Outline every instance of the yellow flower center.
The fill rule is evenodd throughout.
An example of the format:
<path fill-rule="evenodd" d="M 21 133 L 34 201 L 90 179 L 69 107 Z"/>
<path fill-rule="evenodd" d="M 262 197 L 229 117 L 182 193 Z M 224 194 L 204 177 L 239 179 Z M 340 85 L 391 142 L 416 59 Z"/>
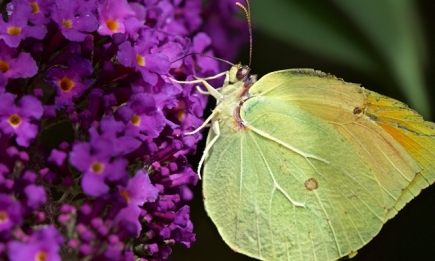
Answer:
<path fill-rule="evenodd" d="M 102 163 L 95 161 L 97 162 L 93 162 L 91 166 L 91 169 L 94 173 L 99 174 L 104 170 L 104 165 Z"/>
<path fill-rule="evenodd" d="M 35 14 L 40 12 L 40 10 L 39 6 L 37 2 L 29 2 L 30 7 L 31 5 L 32 10 L 32 14 Z"/>
<path fill-rule="evenodd" d="M 13 35 L 19 35 L 21 33 L 21 29 L 20 27 L 10 26 L 12 27 L 8 27 L 7 32 L 8 34 Z"/>
<path fill-rule="evenodd" d="M 0 60 L 0 69 L 3 73 L 7 72 L 10 68 L 10 67 L 9 63 L 3 60 Z"/>
<path fill-rule="evenodd" d="M 48 253 L 47 253 L 44 251 L 38 251 L 35 256 L 35 261 L 44 261 L 48 259 Z"/>
<path fill-rule="evenodd" d="M 184 120 L 185 116 L 185 112 L 180 110 L 180 111 L 177 112 L 177 117 L 180 122 L 182 122 Z"/>
<path fill-rule="evenodd" d="M 74 83 L 72 80 L 67 77 L 63 77 L 58 81 L 58 85 L 64 92 L 68 92 L 72 90 L 73 89 L 75 84 Z"/>
<path fill-rule="evenodd" d="M 8 122 L 11 126 L 15 128 L 16 127 L 17 127 L 21 124 L 22 120 L 20 116 L 17 114 L 13 114 L 9 117 Z"/>
<path fill-rule="evenodd" d="M 126 190 L 122 190 L 121 195 L 124 199 L 125 197 L 126 202 L 129 203 L 130 203 L 130 198 Z"/>
<path fill-rule="evenodd" d="M 145 66 L 146 64 L 146 62 L 145 57 L 138 54 L 136 56 L 136 61 L 139 66 Z"/>
<path fill-rule="evenodd" d="M 119 25 L 118 24 L 115 20 L 111 19 L 107 19 L 106 21 L 106 25 L 109 29 L 110 30 L 114 32 L 118 29 Z"/>
<path fill-rule="evenodd" d="M 64 27 L 70 29 L 68 28 L 72 28 L 72 21 L 70 20 L 64 20 L 63 19 L 62 24 Z"/>
<path fill-rule="evenodd" d="M 140 116 L 139 116 L 136 114 L 134 114 L 131 119 L 131 123 L 136 126 L 138 126 L 140 124 L 141 120 Z"/>
<path fill-rule="evenodd" d="M 7 221 L 8 219 L 8 213 L 6 211 L 2 210 L 0 212 L 0 224 L 1 224 Z"/>
<path fill-rule="evenodd" d="M 177 119 L 181 122 L 183 121 L 186 115 L 185 111 L 186 106 L 184 102 L 185 101 L 180 101 L 176 108 L 175 109 L 177 113 Z"/>

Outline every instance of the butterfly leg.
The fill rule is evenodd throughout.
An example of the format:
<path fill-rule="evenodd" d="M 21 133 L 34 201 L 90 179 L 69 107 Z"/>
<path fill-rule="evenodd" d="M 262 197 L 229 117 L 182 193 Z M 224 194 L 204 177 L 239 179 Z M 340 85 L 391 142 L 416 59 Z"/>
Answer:
<path fill-rule="evenodd" d="M 186 84 L 201 83 L 203 79 L 195 78 L 198 80 L 188 81 L 179 81 L 174 79 L 170 79 L 174 82 L 176 82 L 182 84 Z M 203 91 L 199 85 L 197 85 L 195 86 L 198 92 L 204 95 L 210 95 L 210 92 L 206 91 Z M 220 88 L 214 88 L 217 90 Z"/>
<path fill-rule="evenodd" d="M 198 92 L 204 95 L 209 95 L 211 94 L 207 91 L 203 91 L 200 87 L 201 86 L 197 85 L 196 88 Z"/>
<path fill-rule="evenodd" d="M 190 81 L 179 81 L 172 78 L 170 78 L 172 81 L 183 84 L 204 83 L 202 84 L 206 87 L 207 91 L 200 91 L 198 87 L 197 88 L 197 89 L 200 93 L 208 95 L 212 95 L 215 99 L 220 100 L 224 99 L 223 98 L 223 94 L 222 96 L 217 89 L 212 86 L 207 82 L 205 81 L 208 80 L 215 79 L 224 75 L 225 75 L 225 82 L 227 82 L 229 78 L 229 73 L 230 72 L 226 71 L 216 75 L 204 78 L 197 78 L 195 75 L 196 80 Z"/>
<path fill-rule="evenodd" d="M 217 75 L 210 77 L 202 79 L 195 76 L 193 76 L 197 79 L 194 81 L 186 82 L 179 82 L 183 83 L 193 83 L 191 82 L 202 83 L 206 87 L 207 91 L 204 91 L 200 90 L 197 86 L 198 92 L 211 95 L 215 98 L 220 101 L 224 98 L 222 94 L 207 82 L 205 79 L 211 79 L 216 78 L 224 74 L 226 74 L 226 81 L 228 77 L 228 72 L 224 72 Z M 198 132 L 207 126 L 211 119 L 215 117 L 217 112 L 215 109 L 210 116 L 205 120 L 203 124 L 191 132 L 183 133 L 186 135 L 192 135 Z M 178 81 L 174 80 L 174 81 L 178 82 L 180 81 Z"/>
<path fill-rule="evenodd" d="M 208 93 L 213 96 L 216 100 L 220 100 L 219 101 L 223 99 L 223 95 L 219 93 L 219 91 L 217 90 L 207 82 L 203 79 L 198 79 L 196 80 L 200 80 L 206 88 Z"/>
<path fill-rule="evenodd" d="M 197 128 L 193 131 L 184 133 L 184 135 L 192 135 L 198 132 L 204 128 L 207 127 L 208 124 L 211 120 L 216 115 L 217 111 L 213 111 L 213 113 L 205 120 L 203 124 L 202 124 Z"/>
<path fill-rule="evenodd" d="M 215 135 L 212 140 L 208 143 L 201 157 L 198 167 L 197 173 L 199 177 L 200 180 L 201 178 L 200 173 L 202 166 L 209 151 L 218 138 L 219 138 L 220 134 L 219 122 L 218 121 L 214 121 L 212 124 L 212 127 L 211 132 L 212 130 L 215 134 Z"/>

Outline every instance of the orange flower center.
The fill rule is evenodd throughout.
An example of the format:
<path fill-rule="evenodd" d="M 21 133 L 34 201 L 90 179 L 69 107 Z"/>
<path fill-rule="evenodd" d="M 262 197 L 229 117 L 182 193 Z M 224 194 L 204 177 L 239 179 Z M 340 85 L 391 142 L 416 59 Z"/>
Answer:
<path fill-rule="evenodd" d="M 73 89 L 75 84 L 74 83 L 72 80 L 67 77 L 63 77 L 58 81 L 58 85 L 64 92 L 68 92 L 72 90 Z"/>
<path fill-rule="evenodd" d="M 32 10 L 32 14 L 35 14 L 40 12 L 40 10 L 39 6 L 37 2 L 29 2 L 30 7 L 31 5 Z"/>
<path fill-rule="evenodd" d="M 114 32 L 118 29 L 119 25 L 118 24 L 115 20 L 111 19 L 107 19 L 106 21 L 106 25 L 109 29 L 110 30 Z"/>
<path fill-rule="evenodd" d="M 185 117 L 185 112 L 180 110 L 180 111 L 177 112 L 177 117 L 180 122 L 182 122 Z"/>
<path fill-rule="evenodd" d="M 91 169 L 94 173 L 99 174 L 103 171 L 104 167 L 104 165 L 102 163 L 98 162 L 93 162 L 91 166 Z"/>
<path fill-rule="evenodd" d="M 12 27 L 8 27 L 7 32 L 8 34 L 13 35 L 19 35 L 21 33 L 21 29 L 20 27 L 10 26 Z"/>
<path fill-rule="evenodd" d="M 180 101 L 176 108 L 175 109 L 177 112 L 177 117 L 180 122 L 182 122 L 184 119 L 186 115 L 185 112 L 186 105 L 185 105 L 184 101 Z"/>
<path fill-rule="evenodd" d="M 130 198 L 126 190 L 122 190 L 121 195 L 124 199 L 125 197 L 126 202 L 129 203 L 130 203 Z"/>
<path fill-rule="evenodd" d="M 131 119 L 131 123 L 136 126 L 138 126 L 140 124 L 141 120 L 140 116 L 139 116 L 136 114 L 134 114 Z"/>
<path fill-rule="evenodd" d="M 8 219 L 8 213 L 6 211 L 2 210 L 0 212 L 0 224 L 6 222 Z"/>
<path fill-rule="evenodd" d="M 15 128 L 15 127 L 19 126 L 22 121 L 21 117 L 17 114 L 13 114 L 9 117 L 8 121 L 11 126 Z"/>
<path fill-rule="evenodd" d="M 44 251 L 38 251 L 35 256 L 35 261 L 44 261 L 48 259 L 48 253 L 47 253 Z"/>
<path fill-rule="evenodd" d="M 136 61 L 139 66 L 145 66 L 146 64 L 146 62 L 145 57 L 138 54 L 136 56 Z"/>
<path fill-rule="evenodd" d="M 68 28 L 72 28 L 72 21 L 70 20 L 64 20 L 63 19 L 62 24 L 64 27 L 70 29 Z"/>
<path fill-rule="evenodd" d="M 7 72 L 10 68 L 10 67 L 9 63 L 3 60 L 0 60 L 0 69 L 3 73 Z"/>

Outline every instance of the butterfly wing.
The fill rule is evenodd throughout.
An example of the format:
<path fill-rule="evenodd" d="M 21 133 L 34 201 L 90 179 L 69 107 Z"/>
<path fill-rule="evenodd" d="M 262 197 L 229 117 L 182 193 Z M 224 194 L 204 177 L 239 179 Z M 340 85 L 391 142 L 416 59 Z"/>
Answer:
<path fill-rule="evenodd" d="M 334 260 L 346 255 L 362 247 L 378 233 L 384 221 L 386 213 L 383 197 L 383 192 L 369 165 L 365 163 L 354 146 L 328 123 L 314 114 L 288 102 L 267 96 L 259 95 L 246 101 L 241 108 L 240 115 L 247 126 L 245 130 L 236 129 L 228 122 L 222 124 L 219 138 L 211 149 L 204 168 L 203 189 L 206 209 L 226 243 L 236 251 L 263 260 Z"/>
<path fill-rule="evenodd" d="M 295 69 L 275 72 L 267 75 L 259 80 L 249 91 L 254 95 L 264 95 L 292 103 L 312 113 L 326 121 L 351 142 L 374 172 L 384 192 L 385 206 L 389 211 L 386 220 L 393 217 L 400 209 L 423 189 L 435 181 L 435 124 L 423 120 L 422 117 L 402 103 L 398 101 L 365 89 L 355 84 L 348 83 L 329 75 L 311 70 L 305 70 Z"/>
<path fill-rule="evenodd" d="M 435 180 L 435 124 L 424 120 L 418 113 L 411 109 L 405 104 L 401 102 L 368 90 L 366 99 L 367 103 L 367 109 L 366 114 L 379 126 L 399 143 L 418 163 L 422 170 L 417 173 L 406 189 L 402 193 L 392 209 L 389 212 L 387 219 L 392 218 L 401 209 L 414 197 L 419 194 L 421 190 L 432 184 Z"/>

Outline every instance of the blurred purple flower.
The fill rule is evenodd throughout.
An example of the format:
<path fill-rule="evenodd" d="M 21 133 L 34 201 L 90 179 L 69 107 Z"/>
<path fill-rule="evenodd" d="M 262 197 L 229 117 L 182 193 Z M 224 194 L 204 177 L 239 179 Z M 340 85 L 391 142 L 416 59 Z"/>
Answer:
<path fill-rule="evenodd" d="M 6 82 L 8 79 L 25 78 L 31 77 L 36 74 L 38 69 L 36 63 L 29 53 L 23 52 L 18 53 L 16 49 L 11 47 L 7 46 L 3 40 L 0 40 L 0 71 L 3 73 L 3 77 Z"/>
<path fill-rule="evenodd" d="M 206 20 L 203 31 L 207 33 L 212 40 L 212 47 L 218 57 L 231 61 L 235 58 L 241 46 L 247 44 L 249 40 L 248 25 L 245 19 L 235 19 L 233 13 L 242 11 L 234 4 L 240 0 L 224 0 L 222 1 L 210 1 L 207 12 L 210 16 Z"/>
<path fill-rule="evenodd" d="M 91 75 L 93 69 L 91 64 L 89 60 L 78 57 L 74 57 L 70 60 L 69 60 L 66 67 L 62 66 L 52 68 L 48 71 L 46 75 L 48 84 L 56 88 L 57 96 L 56 95 L 55 105 L 57 109 L 61 109 L 68 105 L 73 105 L 73 98 L 76 98 L 82 95 L 85 90 L 90 86 L 92 80 L 87 80 L 86 78 Z"/>
<path fill-rule="evenodd" d="M 20 225 L 23 221 L 21 205 L 15 199 L 9 195 L 4 194 L 0 194 L 0 238 L 2 238 L 6 235 L 10 233 L 11 229 L 16 225 Z"/>
<path fill-rule="evenodd" d="M 96 127 L 89 130 L 91 137 L 91 142 L 95 142 L 99 139 L 103 138 L 109 140 L 113 144 L 112 149 L 112 156 L 122 156 L 127 154 L 135 150 L 140 146 L 141 142 L 133 137 L 126 134 L 125 129 L 125 124 L 119 121 L 117 121 L 112 117 L 104 117 L 100 123 L 101 135 L 98 133 Z"/>
<path fill-rule="evenodd" d="M 76 1 L 66 0 L 56 0 L 56 4 L 51 14 L 53 20 L 57 23 L 61 30 L 63 35 L 69 40 L 74 41 L 83 41 L 88 33 L 95 31 L 98 27 L 98 22 L 96 18 L 93 13 L 85 8 L 88 5 L 80 5 L 80 2 Z"/>
<path fill-rule="evenodd" d="M 22 261 L 26 260 L 45 261 L 60 261 L 62 260 L 59 254 L 60 246 L 64 240 L 62 235 L 52 226 L 48 226 L 38 230 L 28 239 L 26 243 L 15 241 L 10 242 L 8 246 L 8 253 L 11 261 Z"/>
<path fill-rule="evenodd" d="M 31 6 L 24 0 L 11 0 L 13 1 L 9 4 L 9 8 L 14 11 L 8 16 L 8 20 L 7 22 L 0 18 L 0 39 L 3 39 L 8 46 L 13 47 L 17 47 L 24 38 L 32 37 L 38 39 L 42 39 L 47 32 L 47 30 L 44 25 L 39 25 L 29 26 L 28 23 L 32 10 Z"/>
<path fill-rule="evenodd" d="M 122 107 L 117 111 L 117 115 L 126 123 L 126 133 L 130 135 L 144 140 L 143 135 L 144 134 L 148 135 L 153 138 L 156 138 L 163 129 L 166 124 L 165 118 L 163 113 L 161 109 L 156 106 L 155 100 L 153 96 L 148 94 L 143 93 L 132 96 L 127 105 Z"/>
<path fill-rule="evenodd" d="M 37 210 L 42 204 L 44 204 L 47 200 L 44 188 L 42 186 L 38 186 L 33 184 L 29 184 L 24 188 L 24 192 L 27 198 L 27 204 L 25 205 L 31 209 Z"/>
<path fill-rule="evenodd" d="M 148 29 L 143 29 L 141 32 L 142 38 L 133 45 L 128 40 L 119 46 L 118 59 L 121 64 L 125 66 L 134 68 L 141 73 L 144 80 L 145 81 L 152 85 L 156 84 L 158 79 L 157 75 L 167 74 L 170 68 L 170 63 L 168 57 L 161 53 L 150 53 L 150 51 L 158 42 L 157 37 L 154 32 L 154 30 Z"/>
<path fill-rule="evenodd" d="M 154 202 L 158 196 L 159 190 L 152 185 L 148 175 L 149 174 L 142 170 L 137 172 L 135 176 L 128 182 L 127 186 L 123 187 L 119 187 L 119 191 L 123 198 L 126 200 L 127 206 L 120 210 L 116 217 L 115 217 L 114 221 L 118 223 L 123 223 L 128 222 L 132 224 L 132 229 L 131 233 L 133 237 L 138 237 L 141 229 L 139 218 L 141 211 L 141 206 L 146 202 Z"/>
<path fill-rule="evenodd" d="M 15 95 L 8 93 L 0 95 L 0 131 L 9 137 L 16 136 L 16 141 L 18 145 L 26 147 L 29 146 L 31 140 L 35 138 L 37 134 L 38 128 L 36 124 L 32 123 L 32 120 L 39 120 L 43 113 L 43 109 L 39 100 L 30 95 L 24 96 L 19 100 L 18 105 L 15 105 Z"/>
<path fill-rule="evenodd" d="M 115 160 L 111 160 L 112 154 L 113 153 L 111 149 L 113 145 L 109 139 L 98 139 L 91 143 L 81 143 L 74 145 L 71 153 L 70 154 L 70 163 L 83 173 L 83 176 L 81 180 L 81 185 L 85 193 L 91 196 L 98 197 L 109 191 L 109 187 L 106 183 L 106 181 L 118 181 L 127 178 L 126 166 L 128 162 L 124 159 L 120 158 Z"/>
<path fill-rule="evenodd" d="M 65 160 L 67 156 L 68 155 L 64 152 L 56 149 L 53 149 L 50 154 L 50 155 L 47 160 L 52 163 L 56 164 L 57 166 L 61 166 Z"/>
<path fill-rule="evenodd" d="M 98 29 L 98 33 L 102 35 L 111 35 L 115 33 L 125 33 L 125 27 L 124 22 L 127 18 L 132 17 L 136 14 L 135 13 L 128 4 L 126 0 L 102 0 L 98 6 L 99 20 L 100 25 Z"/>
<path fill-rule="evenodd" d="M 42 24 L 47 25 L 50 20 L 49 16 L 50 10 L 55 1 L 56 0 L 26 0 L 32 9 L 32 11 L 29 18 L 29 21 L 33 24 L 37 25 Z M 8 12 L 13 12 L 14 5 L 9 4 L 7 7 Z"/>

